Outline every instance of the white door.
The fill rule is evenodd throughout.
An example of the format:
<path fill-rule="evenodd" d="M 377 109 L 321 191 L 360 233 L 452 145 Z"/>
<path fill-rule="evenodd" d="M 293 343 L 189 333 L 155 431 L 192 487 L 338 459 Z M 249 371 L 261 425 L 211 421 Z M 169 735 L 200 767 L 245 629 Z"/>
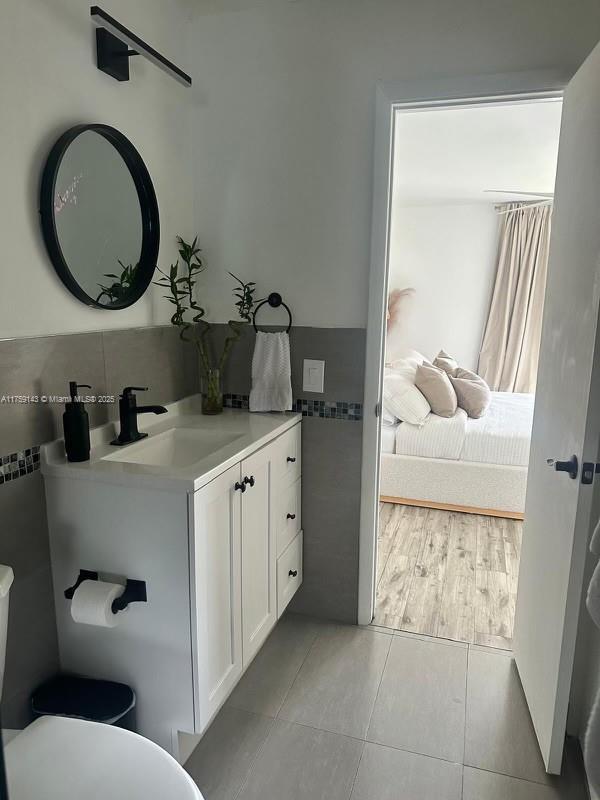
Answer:
<path fill-rule="evenodd" d="M 192 596 L 192 619 L 196 629 L 194 653 L 194 669 L 196 704 L 196 731 L 201 732 L 227 697 L 242 673 L 241 566 L 241 491 L 235 488 L 241 480 L 239 463 L 193 494 L 192 562 L 194 578 Z"/>
<path fill-rule="evenodd" d="M 244 668 L 250 662 L 276 622 L 276 558 L 275 527 L 271 510 L 271 481 L 274 446 L 267 446 L 242 462 L 242 478 L 245 488 L 242 499 L 242 602 L 243 656 Z"/>
<path fill-rule="evenodd" d="M 600 49 L 598 45 L 567 86 L 564 101 L 550 255 L 530 462 L 514 638 L 515 658 L 547 770 L 553 773 L 560 773 L 591 511 L 592 486 L 582 481 L 582 462 L 596 462 L 600 433 L 600 363 L 597 354 L 600 277 Z M 548 459 L 569 460 L 575 454 L 580 463 L 576 479 L 546 463 Z"/>

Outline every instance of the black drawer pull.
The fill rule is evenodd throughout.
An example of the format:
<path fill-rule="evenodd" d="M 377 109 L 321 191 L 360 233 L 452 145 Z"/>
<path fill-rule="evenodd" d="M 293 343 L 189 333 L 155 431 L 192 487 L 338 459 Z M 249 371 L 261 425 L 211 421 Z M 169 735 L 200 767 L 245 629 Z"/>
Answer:
<path fill-rule="evenodd" d="M 296 514 L 288 513 L 287 515 L 287 519 L 294 520 L 296 518 Z"/>
<path fill-rule="evenodd" d="M 288 456 L 287 458 L 287 462 L 291 463 L 295 463 L 297 458 Z"/>
<path fill-rule="evenodd" d="M 247 484 L 251 486 L 249 487 L 254 487 L 255 483 L 255 479 L 253 475 L 249 477 L 245 476 L 243 480 L 244 484 Z"/>
<path fill-rule="evenodd" d="M 298 571 L 296 570 L 290 570 L 288 574 L 291 577 L 297 577 L 298 573 Z"/>
<path fill-rule="evenodd" d="M 247 487 L 245 483 L 236 482 L 234 486 L 235 490 L 239 490 L 243 493 L 245 492 Z"/>

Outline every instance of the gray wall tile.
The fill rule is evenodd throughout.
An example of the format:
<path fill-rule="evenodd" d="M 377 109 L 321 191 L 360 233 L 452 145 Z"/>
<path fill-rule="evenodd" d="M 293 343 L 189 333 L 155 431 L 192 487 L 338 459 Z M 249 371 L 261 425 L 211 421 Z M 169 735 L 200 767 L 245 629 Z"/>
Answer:
<path fill-rule="evenodd" d="M 302 515 L 304 534 L 304 574 L 303 585 L 292 602 L 291 611 L 352 623 L 357 621 L 359 535 L 362 437 L 362 423 L 339 420 L 304 417 L 302 425 Z"/>
<path fill-rule="evenodd" d="M 362 422 L 304 417 L 303 423 L 303 486 L 304 582 L 291 607 L 296 612 L 352 623 L 357 621 L 358 585 L 358 559 L 362 442 Z M 361 329 L 318 328 L 301 327 L 290 330 L 293 399 L 299 398 L 363 402 L 366 331 Z M 253 327 L 247 326 L 233 349 L 224 376 L 224 392 L 247 395 L 251 387 L 251 365 L 255 336 Z M 302 389 L 303 358 L 326 360 L 324 394 L 304 393 Z M 220 352 L 229 330 L 226 325 L 215 325 L 212 338 L 216 353 Z"/>
<path fill-rule="evenodd" d="M 172 326 L 155 327 L 102 332 L 108 393 L 117 396 L 126 385 L 148 386 L 149 390 L 140 397 L 139 404 L 167 404 L 199 391 L 197 360 L 190 355 L 194 345 L 180 341 L 178 331 Z M 112 409 L 113 418 L 119 415 L 116 404 Z"/>
<path fill-rule="evenodd" d="M 101 333 L 83 334 L 0 341 L 0 398 L 4 395 L 68 395 L 69 381 L 74 380 L 92 385 L 92 393 L 105 394 L 106 388 Z M 12 404 L 0 403 L 0 455 L 4 455 L 35 444 L 40 444 L 62 436 L 62 416 L 64 409 L 63 404 Z M 89 405 L 90 425 L 100 425 L 108 420 L 108 409 L 101 405 Z"/>
<path fill-rule="evenodd" d="M 361 329 L 322 328 L 299 327 L 291 329 L 290 340 L 293 398 L 306 397 L 310 399 L 335 400 L 345 400 L 362 403 L 364 390 L 364 365 L 366 338 L 366 331 Z M 243 330 L 240 339 L 233 348 L 224 376 L 225 392 L 248 395 L 251 385 L 251 367 L 255 336 L 253 328 L 249 326 Z M 302 387 L 303 362 L 304 358 L 325 360 L 325 381 L 323 394 L 304 393 Z M 214 325 L 213 337 L 213 352 L 221 353 L 223 343 L 230 330 L 225 324 Z M 266 326 L 261 326 L 265 330 L 271 330 Z"/>

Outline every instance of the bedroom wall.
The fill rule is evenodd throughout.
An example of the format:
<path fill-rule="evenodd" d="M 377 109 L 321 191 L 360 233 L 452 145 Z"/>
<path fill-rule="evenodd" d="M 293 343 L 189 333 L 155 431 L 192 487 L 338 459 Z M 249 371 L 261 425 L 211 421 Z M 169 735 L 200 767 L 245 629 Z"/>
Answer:
<path fill-rule="evenodd" d="M 460 364 L 466 368 L 476 370 L 479 352 L 489 307 L 495 274 L 498 231 L 498 217 L 491 204 L 404 206 L 396 204 L 392 207 L 389 289 L 413 287 L 416 294 L 405 308 L 408 315 L 402 328 L 390 332 L 387 343 L 387 358 L 392 359 L 407 347 L 421 352 L 431 360 L 442 348 L 456 357 Z M 402 167 L 402 153 L 396 153 L 397 170 Z"/>

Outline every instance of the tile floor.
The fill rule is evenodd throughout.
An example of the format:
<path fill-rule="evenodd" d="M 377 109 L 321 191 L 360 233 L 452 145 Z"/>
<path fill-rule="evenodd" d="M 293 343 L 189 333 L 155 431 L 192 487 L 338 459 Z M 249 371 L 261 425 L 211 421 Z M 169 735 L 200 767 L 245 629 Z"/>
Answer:
<path fill-rule="evenodd" d="M 474 645 L 442 641 L 397 631 L 328 624 L 289 614 L 280 622 L 186 764 L 207 800 L 587 800 L 577 746 L 570 742 L 562 779 L 553 779 L 545 773 L 511 654 Z"/>

